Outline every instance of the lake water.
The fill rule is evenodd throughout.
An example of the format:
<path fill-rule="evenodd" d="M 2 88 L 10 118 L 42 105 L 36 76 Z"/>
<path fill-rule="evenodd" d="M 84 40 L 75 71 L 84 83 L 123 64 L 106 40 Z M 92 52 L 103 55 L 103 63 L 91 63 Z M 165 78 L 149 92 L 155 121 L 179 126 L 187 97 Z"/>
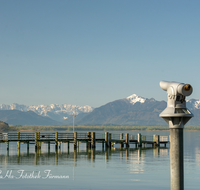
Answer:
<path fill-rule="evenodd" d="M 81 189 L 90 190 L 100 190 L 104 189 L 115 190 L 127 189 L 150 190 L 170 190 L 170 172 L 169 143 L 166 147 L 154 148 L 149 147 L 137 149 L 133 144 L 129 149 L 120 150 L 118 145 L 116 148 L 109 150 L 102 150 L 102 144 L 97 144 L 96 150 L 87 151 L 84 143 L 80 144 L 79 152 L 75 153 L 71 144 L 70 149 L 68 153 L 67 144 L 62 144 L 61 151 L 55 154 L 54 150 L 54 145 L 51 145 L 51 151 L 48 155 L 46 144 L 42 144 L 41 153 L 35 154 L 34 145 L 30 145 L 30 150 L 28 155 L 25 143 L 21 145 L 20 155 L 17 155 L 17 143 L 10 143 L 9 155 L 7 155 L 6 147 L 6 143 L 0 143 L 0 164 L 1 169 L 0 180 L 2 189 L 14 190 L 18 189 L 23 190 L 41 189 L 53 190 L 58 189 L 77 190 Z M 184 171 L 185 189 L 189 190 L 194 189 L 199 190 L 200 182 L 200 131 L 184 131 Z M 165 136 L 169 135 L 169 131 L 123 131 L 123 134 L 124 133 L 128 132 L 135 135 L 139 132 L 143 135 L 151 135 L 156 134 Z M 111 132 L 112 133 L 121 133 L 122 131 L 119 132 Z"/>

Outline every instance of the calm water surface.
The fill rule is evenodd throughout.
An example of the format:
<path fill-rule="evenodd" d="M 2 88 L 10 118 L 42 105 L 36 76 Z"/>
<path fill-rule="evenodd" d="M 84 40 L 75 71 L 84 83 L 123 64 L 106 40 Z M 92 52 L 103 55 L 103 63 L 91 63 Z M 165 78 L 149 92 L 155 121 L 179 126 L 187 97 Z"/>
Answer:
<path fill-rule="evenodd" d="M 55 190 L 56 189 L 71 189 L 76 190 L 81 189 L 94 190 L 107 189 L 120 190 L 125 188 L 143 190 L 153 190 L 157 189 L 168 190 L 170 189 L 170 170 L 169 143 L 165 149 L 165 147 L 155 148 L 148 147 L 139 149 L 133 145 L 128 149 L 120 150 L 118 145 L 115 149 L 107 150 L 102 150 L 102 144 L 97 144 L 96 150 L 87 151 L 84 143 L 80 144 L 79 152 L 75 153 L 73 152 L 73 148 L 71 145 L 68 153 L 67 144 L 62 144 L 61 151 L 55 154 L 54 150 L 54 145 L 51 145 L 51 151 L 48 155 L 46 144 L 42 144 L 41 153 L 35 154 L 34 145 L 30 145 L 30 150 L 28 155 L 27 153 L 25 144 L 21 144 L 20 156 L 17 156 L 16 143 L 10 143 L 10 148 L 9 155 L 7 155 L 6 144 L 0 143 L 0 159 L 1 175 L 4 179 L 0 178 L 1 186 L 2 189 L 14 190 L 18 189 L 22 190 L 41 189 Z M 184 145 L 185 189 L 200 189 L 200 131 L 184 131 Z M 139 131 L 143 135 L 150 135 L 157 134 L 165 136 L 169 135 L 169 131 Z M 124 133 L 128 132 L 137 136 L 138 131 L 123 131 Z M 58 176 L 67 178 L 54 178 Z M 120 132 L 110 132 L 119 134 Z"/>

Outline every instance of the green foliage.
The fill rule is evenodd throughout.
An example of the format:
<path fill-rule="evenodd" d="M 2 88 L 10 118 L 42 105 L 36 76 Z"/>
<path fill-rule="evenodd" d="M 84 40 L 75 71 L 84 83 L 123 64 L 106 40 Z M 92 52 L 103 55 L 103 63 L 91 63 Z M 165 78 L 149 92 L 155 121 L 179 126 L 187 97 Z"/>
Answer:
<path fill-rule="evenodd" d="M 0 121 L 0 132 L 7 132 L 9 129 L 9 125 L 7 123 Z"/>
<path fill-rule="evenodd" d="M 191 130 L 195 131 L 200 130 L 200 127 L 188 126 L 187 126 L 183 129 L 186 130 Z"/>
<path fill-rule="evenodd" d="M 169 128 L 168 127 L 164 127 L 150 126 L 152 127 L 146 126 L 75 126 L 75 130 L 99 130 L 103 131 L 112 130 L 118 130 L 116 131 L 123 130 L 169 130 Z M 25 126 L 17 125 L 12 125 L 14 126 L 10 126 L 10 130 L 15 131 L 27 131 L 25 130 L 32 131 L 51 131 L 64 130 L 71 131 L 73 130 L 73 126 L 47 126 L 29 125 L 23 125 Z"/>
<path fill-rule="evenodd" d="M 148 131 L 165 130 L 169 130 L 169 127 L 157 126 L 75 126 L 75 130 L 78 131 L 76 130 L 94 131 L 92 130 L 98 131 L 96 130 L 105 131 L 109 131 L 113 130 L 117 131 L 124 130 L 135 130 Z M 71 131 L 73 130 L 73 126 L 48 126 L 30 125 L 26 125 L 22 126 L 20 125 L 13 125 L 8 129 L 11 131 L 50 131 L 55 131 L 62 130 Z M 188 126 L 183 129 L 185 130 L 200 130 L 200 127 Z"/>

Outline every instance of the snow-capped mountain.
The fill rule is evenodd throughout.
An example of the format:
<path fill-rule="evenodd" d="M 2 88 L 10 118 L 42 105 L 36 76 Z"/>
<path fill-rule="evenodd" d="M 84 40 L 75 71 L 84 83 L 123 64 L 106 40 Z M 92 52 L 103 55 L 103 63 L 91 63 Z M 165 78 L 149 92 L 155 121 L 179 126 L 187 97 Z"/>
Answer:
<path fill-rule="evenodd" d="M 147 100 L 148 99 L 146 99 L 135 94 L 133 94 L 131 95 L 126 98 L 130 103 L 134 105 L 134 104 L 138 102 L 143 103 Z"/>
<path fill-rule="evenodd" d="M 189 99 L 191 100 L 187 100 L 186 103 L 188 108 L 192 110 L 193 109 L 200 109 L 200 100 L 196 99 Z"/>
<path fill-rule="evenodd" d="M 75 115 L 79 115 L 81 113 L 88 113 L 92 111 L 93 109 L 92 107 L 87 105 L 83 106 L 80 106 L 68 104 L 57 105 L 59 104 L 43 105 L 32 105 L 30 106 L 26 105 L 22 105 L 15 103 L 14 103 L 10 105 L 1 104 L 0 106 L 0 110 L 19 110 L 24 112 L 31 111 L 32 111 L 38 114 L 38 115 L 47 116 L 55 120 L 60 121 L 68 119 L 68 117 L 75 114 Z"/>
<path fill-rule="evenodd" d="M 148 100 L 156 101 L 154 100 L 156 99 L 151 98 L 153 99 L 150 99 L 144 98 L 135 94 L 131 94 L 133 95 L 128 96 L 126 99 L 133 105 L 138 102 L 143 103 L 144 103 Z M 186 100 L 187 107 L 192 110 L 195 109 L 200 109 L 200 99 L 189 99 L 191 100 Z"/>

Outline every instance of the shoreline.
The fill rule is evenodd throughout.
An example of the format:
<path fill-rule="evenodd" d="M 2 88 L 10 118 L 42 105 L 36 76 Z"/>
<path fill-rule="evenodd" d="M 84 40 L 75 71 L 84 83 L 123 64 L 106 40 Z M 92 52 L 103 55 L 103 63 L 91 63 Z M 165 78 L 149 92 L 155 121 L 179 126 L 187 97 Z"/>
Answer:
<path fill-rule="evenodd" d="M 74 129 L 77 131 L 93 131 L 91 130 L 100 131 L 109 131 L 107 130 L 114 131 L 155 131 L 169 131 L 169 127 L 167 126 L 74 126 Z M 17 131 L 69 131 L 69 132 L 73 131 L 73 126 L 47 126 L 29 125 L 22 126 L 16 125 L 18 126 L 13 125 L 10 125 L 8 130 L 2 132 Z M 200 131 L 200 127 L 198 125 L 197 127 L 191 126 L 187 126 L 183 128 L 186 131 Z"/>

